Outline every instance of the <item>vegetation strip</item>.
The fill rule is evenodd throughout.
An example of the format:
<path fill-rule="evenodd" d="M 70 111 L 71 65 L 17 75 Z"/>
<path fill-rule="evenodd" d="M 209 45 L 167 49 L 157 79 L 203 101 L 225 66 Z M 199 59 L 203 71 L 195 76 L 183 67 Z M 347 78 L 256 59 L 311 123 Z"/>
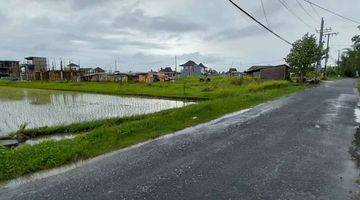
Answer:
<path fill-rule="evenodd" d="M 306 86 L 284 81 L 259 82 L 250 80 L 250 82 L 242 80 L 240 85 L 238 81 L 230 80 L 215 82 L 211 84 L 201 83 L 203 84 L 192 83 L 194 88 L 188 88 L 190 93 L 196 94 L 197 91 L 200 97 L 207 97 L 211 100 L 201 102 L 181 108 L 168 110 L 157 113 L 124 119 L 116 119 L 105 121 L 92 122 L 75 125 L 71 125 L 66 128 L 62 127 L 40 129 L 37 134 L 45 134 L 59 131 L 63 128 L 65 129 L 61 131 L 72 131 L 83 130 L 87 131 L 87 127 L 93 127 L 87 134 L 81 134 L 73 139 L 68 139 L 60 141 L 46 141 L 33 146 L 25 145 L 17 148 L 7 149 L 0 149 L 0 182 L 37 171 L 56 167 L 73 162 L 94 157 L 99 155 L 126 147 L 179 130 L 215 119 L 229 113 L 241 110 L 304 89 Z M 169 91 L 172 93 L 173 86 L 167 85 Z M 115 90 L 113 94 L 119 94 Z M 14 85 L 22 83 L 15 82 Z M 41 83 L 46 87 L 46 83 Z"/>
<path fill-rule="evenodd" d="M 354 133 L 354 138 L 352 142 L 352 146 L 349 148 L 349 152 L 357 168 L 360 168 L 360 125 L 359 125 L 356 130 L 355 135 Z M 360 93 L 360 80 L 358 80 L 357 85 L 357 87 Z M 360 187 L 360 177 L 358 177 L 356 181 L 356 182 Z M 356 194 L 356 199 L 360 199 L 360 194 L 358 191 Z"/>

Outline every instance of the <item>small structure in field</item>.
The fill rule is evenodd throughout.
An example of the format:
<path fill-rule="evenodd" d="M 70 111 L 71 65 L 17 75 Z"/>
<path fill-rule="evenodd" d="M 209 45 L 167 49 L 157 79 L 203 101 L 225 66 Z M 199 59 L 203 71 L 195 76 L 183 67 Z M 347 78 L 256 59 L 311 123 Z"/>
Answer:
<path fill-rule="evenodd" d="M 273 66 L 271 65 L 257 66 L 253 66 L 246 71 L 246 74 L 253 77 L 257 77 L 263 80 L 288 80 L 290 77 L 290 71 L 289 73 L 290 68 L 288 65 L 284 64 L 280 65 Z"/>

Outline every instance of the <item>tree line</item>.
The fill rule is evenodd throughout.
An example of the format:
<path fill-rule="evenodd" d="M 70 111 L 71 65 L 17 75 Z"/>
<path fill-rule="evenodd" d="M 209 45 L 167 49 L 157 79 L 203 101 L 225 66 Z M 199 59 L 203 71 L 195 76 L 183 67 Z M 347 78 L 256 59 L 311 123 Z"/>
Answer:
<path fill-rule="evenodd" d="M 317 68 L 317 63 L 326 57 L 329 50 L 323 47 L 325 46 L 317 43 L 316 35 L 305 34 L 302 38 L 296 41 L 292 44 L 292 48 L 287 56 L 284 60 L 291 66 L 291 71 L 297 78 L 298 82 L 303 82 L 310 78 L 310 79 L 325 78 L 328 76 L 333 76 L 354 77 L 359 75 L 360 71 L 360 35 L 355 35 L 352 39 L 353 45 L 349 48 L 341 55 L 341 59 L 338 61 L 337 66 L 330 67 L 326 70 Z"/>
<path fill-rule="evenodd" d="M 347 48 L 345 52 L 341 55 L 340 67 L 340 71 L 343 76 L 350 77 L 354 77 L 359 75 L 360 69 L 360 35 L 357 35 L 352 38 L 352 42 L 353 44 L 351 48 Z"/>

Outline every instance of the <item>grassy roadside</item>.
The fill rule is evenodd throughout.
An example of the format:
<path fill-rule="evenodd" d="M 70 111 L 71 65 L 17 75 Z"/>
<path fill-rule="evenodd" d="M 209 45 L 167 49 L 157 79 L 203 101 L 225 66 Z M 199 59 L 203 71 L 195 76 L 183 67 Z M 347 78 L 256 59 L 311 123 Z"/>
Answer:
<path fill-rule="evenodd" d="M 349 150 L 349 152 L 357 168 L 360 168 L 360 126 L 358 126 L 354 135 L 354 140 L 352 141 L 352 145 Z M 360 93 L 360 78 L 357 82 L 357 87 Z M 356 199 L 358 199 L 360 200 L 360 193 L 358 190 L 356 194 Z M 360 177 L 357 178 L 356 182 L 360 187 Z"/>
<path fill-rule="evenodd" d="M 243 109 L 299 91 L 303 90 L 306 86 L 297 85 L 286 81 L 252 82 L 245 85 L 229 80 L 221 81 L 222 79 L 213 81 L 211 84 L 192 82 L 188 92 L 195 97 L 205 97 L 211 99 L 208 101 L 203 101 L 196 104 L 181 108 L 168 110 L 157 113 L 126 119 L 116 119 L 108 120 L 106 124 L 104 120 L 98 122 L 84 123 L 81 125 L 70 125 L 72 131 L 77 130 L 90 131 L 86 134 L 82 134 L 73 139 L 69 139 L 60 141 L 47 141 L 33 146 L 25 145 L 18 148 L 8 149 L 0 149 L 0 181 L 7 180 L 19 176 L 42 170 L 56 167 L 83 159 L 87 159 L 93 157 L 122 148 L 192 126 L 214 119 L 229 113 Z M 153 86 L 142 85 L 147 94 L 156 96 L 159 95 L 170 96 L 182 93 L 174 90 L 182 85 L 181 83 L 170 85 L 162 84 Z M 39 88 L 40 83 L 43 89 L 54 89 L 51 87 L 56 87 L 60 90 L 58 84 L 67 88 L 64 90 L 80 91 L 79 86 L 69 86 L 70 83 L 47 83 L 42 83 L 34 82 L 32 86 Z M 96 87 L 92 83 L 87 87 L 85 83 L 80 86 L 87 88 L 87 92 L 97 91 L 104 87 L 102 84 Z M 0 85 L 4 84 L 8 86 L 21 87 L 23 83 L 14 82 L 12 83 L 2 82 Z M 43 128 L 43 132 L 51 131 L 56 132 L 65 127 Z M 130 91 L 130 89 L 123 88 L 120 90 L 116 90 L 111 94 L 121 94 L 122 91 Z M 164 88 L 168 88 L 160 91 L 152 90 L 147 87 Z M 140 88 L 139 84 L 133 84 L 130 88 Z M 91 125 L 92 129 L 85 129 Z M 103 94 L 111 91 L 106 90 Z M 150 91 L 154 91 L 153 95 Z"/>

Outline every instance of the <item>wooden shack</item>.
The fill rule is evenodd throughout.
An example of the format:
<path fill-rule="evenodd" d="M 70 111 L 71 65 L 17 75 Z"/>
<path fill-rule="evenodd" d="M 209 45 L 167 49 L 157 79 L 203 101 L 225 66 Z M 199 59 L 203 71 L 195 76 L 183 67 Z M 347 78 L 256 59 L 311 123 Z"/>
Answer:
<path fill-rule="evenodd" d="M 265 66 L 253 66 L 246 71 L 246 74 L 253 77 L 258 77 L 263 80 L 288 80 L 290 77 L 290 68 L 288 65 L 284 64 L 280 65 L 274 66 L 269 65 Z"/>

